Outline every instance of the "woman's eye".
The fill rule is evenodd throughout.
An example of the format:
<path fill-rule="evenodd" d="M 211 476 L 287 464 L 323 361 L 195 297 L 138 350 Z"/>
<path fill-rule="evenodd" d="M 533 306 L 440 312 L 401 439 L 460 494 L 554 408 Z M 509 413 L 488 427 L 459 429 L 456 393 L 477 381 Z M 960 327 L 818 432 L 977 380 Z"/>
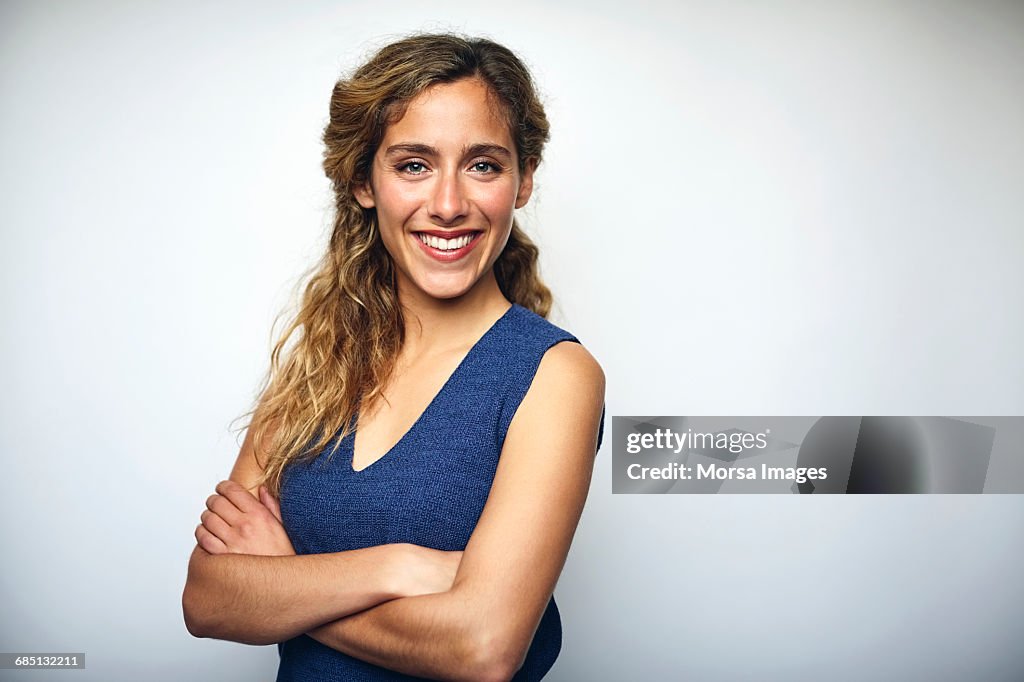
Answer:
<path fill-rule="evenodd" d="M 472 170 L 479 173 L 487 173 L 496 172 L 500 169 L 496 165 L 490 162 L 477 162 L 472 165 Z"/>
<path fill-rule="evenodd" d="M 400 166 L 399 170 L 415 175 L 419 175 L 426 171 L 426 167 L 423 163 L 417 162 L 409 162 Z"/>

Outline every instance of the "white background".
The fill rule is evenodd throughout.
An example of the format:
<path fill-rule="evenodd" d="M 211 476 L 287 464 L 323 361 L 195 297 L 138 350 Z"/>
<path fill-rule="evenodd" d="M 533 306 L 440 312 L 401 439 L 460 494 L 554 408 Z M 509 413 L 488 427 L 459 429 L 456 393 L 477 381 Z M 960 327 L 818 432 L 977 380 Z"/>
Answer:
<path fill-rule="evenodd" d="M 521 54 L 539 82 L 554 130 L 533 201 L 520 218 L 542 247 L 543 274 L 558 298 L 554 321 L 577 335 L 606 368 L 608 415 L 670 414 L 1024 414 L 1024 5 L 1008 2 L 645 3 L 473 3 L 7 2 L 0 5 L 0 284 L 4 369 L 0 405 L 1 651 L 86 651 L 85 672 L 0 673 L 2 679 L 223 680 L 273 679 L 277 650 L 189 637 L 179 602 L 195 526 L 213 485 L 229 473 L 239 442 L 229 423 L 247 409 L 269 358 L 271 325 L 299 277 L 324 249 L 332 200 L 318 163 L 333 81 L 387 41 L 413 30 L 449 29 L 496 38 Z M 599 454 L 591 496 L 558 589 L 565 644 L 549 679 L 1011 680 L 1022 674 L 1024 499 L 1019 496 L 864 497 L 611 496 L 610 447 Z"/>

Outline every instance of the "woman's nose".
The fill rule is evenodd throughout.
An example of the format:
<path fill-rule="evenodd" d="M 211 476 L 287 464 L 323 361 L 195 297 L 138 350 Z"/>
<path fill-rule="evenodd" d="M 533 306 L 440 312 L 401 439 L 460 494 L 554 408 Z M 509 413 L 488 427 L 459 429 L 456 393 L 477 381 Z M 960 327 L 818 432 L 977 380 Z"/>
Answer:
<path fill-rule="evenodd" d="M 448 224 L 457 222 L 467 214 L 468 210 L 466 198 L 457 173 L 442 173 L 437 179 L 432 191 L 427 209 L 431 217 L 441 223 Z"/>

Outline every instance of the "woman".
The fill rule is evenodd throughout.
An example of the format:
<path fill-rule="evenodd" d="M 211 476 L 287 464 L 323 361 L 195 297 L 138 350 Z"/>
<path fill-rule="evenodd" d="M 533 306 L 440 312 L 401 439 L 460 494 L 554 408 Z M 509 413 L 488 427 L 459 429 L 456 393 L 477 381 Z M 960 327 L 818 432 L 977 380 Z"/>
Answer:
<path fill-rule="evenodd" d="M 254 644 L 280 643 L 279 680 L 407 679 L 406 675 L 451 679 L 540 679 L 551 667 L 560 649 L 561 625 L 552 595 L 586 498 L 603 424 L 604 377 L 598 364 L 574 337 L 545 320 L 552 297 L 537 275 L 537 249 L 516 225 L 513 212 L 528 203 L 549 127 L 526 68 L 509 50 L 493 42 L 446 35 L 419 35 L 388 45 L 333 90 L 324 165 L 335 191 L 336 217 L 328 252 L 309 283 L 298 316 L 274 348 L 270 372 L 229 481 L 219 483 L 203 514 L 182 600 L 190 633 Z M 282 360 L 285 343 L 299 326 L 302 334 Z"/>

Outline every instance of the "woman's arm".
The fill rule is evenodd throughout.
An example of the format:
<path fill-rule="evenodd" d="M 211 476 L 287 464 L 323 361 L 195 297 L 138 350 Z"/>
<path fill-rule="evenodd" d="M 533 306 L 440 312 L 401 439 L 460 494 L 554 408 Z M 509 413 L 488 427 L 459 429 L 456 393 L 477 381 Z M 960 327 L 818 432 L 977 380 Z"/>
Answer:
<path fill-rule="evenodd" d="M 229 640 L 249 644 L 271 644 L 289 639 L 320 625 L 402 595 L 397 567 L 401 549 L 400 545 L 383 545 L 376 547 L 340 553 L 292 556 L 263 556 L 229 553 L 214 555 L 197 545 L 189 561 L 188 576 L 182 599 L 186 627 L 193 636 Z"/>
<path fill-rule="evenodd" d="M 547 352 L 510 426 L 488 500 L 464 553 L 452 588 L 446 592 L 394 600 L 318 628 L 306 633 L 326 645 L 369 662 L 409 674 L 450 679 L 509 679 L 521 666 L 564 563 L 588 492 L 604 392 L 604 376 L 598 364 L 580 344 L 561 342 Z"/>
<path fill-rule="evenodd" d="M 296 556 L 280 521 L 280 512 L 276 502 L 264 490 L 265 505 L 253 494 L 260 471 L 253 453 L 252 438 L 248 432 L 230 479 L 217 485 L 218 494 L 210 497 L 196 532 L 198 544 L 191 556 L 182 601 L 186 629 L 195 636 L 223 639 L 250 644 L 269 644 L 289 639 L 310 629 L 393 598 L 441 591 L 449 588 L 462 553 L 448 553 L 406 544 L 394 544 L 338 553 Z"/>

